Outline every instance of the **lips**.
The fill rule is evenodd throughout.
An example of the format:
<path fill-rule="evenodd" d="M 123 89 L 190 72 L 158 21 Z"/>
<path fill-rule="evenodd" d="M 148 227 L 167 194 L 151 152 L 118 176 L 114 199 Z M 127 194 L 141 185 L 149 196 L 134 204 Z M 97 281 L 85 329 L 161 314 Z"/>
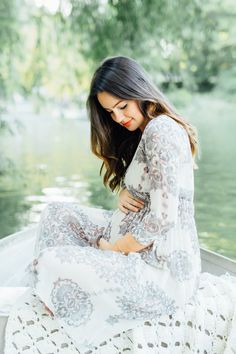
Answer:
<path fill-rule="evenodd" d="M 132 117 L 130 120 L 125 123 L 123 123 L 123 126 L 127 126 L 131 123 L 132 119 Z"/>

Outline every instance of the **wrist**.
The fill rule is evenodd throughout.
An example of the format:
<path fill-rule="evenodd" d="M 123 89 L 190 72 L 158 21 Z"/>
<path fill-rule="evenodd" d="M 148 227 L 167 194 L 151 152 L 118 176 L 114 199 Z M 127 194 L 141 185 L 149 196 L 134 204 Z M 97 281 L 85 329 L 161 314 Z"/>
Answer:
<path fill-rule="evenodd" d="M 128 188 L 124 187 L 126 186 L 122 187 L 120 191 L 119 190 L 119 195 L 125 190 Z"/>

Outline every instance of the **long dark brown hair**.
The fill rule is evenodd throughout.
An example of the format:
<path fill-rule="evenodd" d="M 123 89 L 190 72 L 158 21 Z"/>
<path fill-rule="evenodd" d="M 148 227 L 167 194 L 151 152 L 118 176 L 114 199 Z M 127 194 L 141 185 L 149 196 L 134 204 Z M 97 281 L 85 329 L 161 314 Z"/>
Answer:
<path fill-rule="evenodd" d="M 134 59 L 123 56 L 116 56 L 104 59 L 96 70 L 91 81 L 90 92 L 86 104 L 91 126 L 91 151 L 98 157 L 103 160 L 100 171 L 100 176 L 105 168 L 103 180 L 105 186 L 109 186 L 112 191 L 119 190 L 127 168 L 131 161 L 142 135 L 141 129 L 130 131 L 112 120 L 110 114 L 102 107 L 97 98 L 97 93 L 105 91 L 120 99 L 129 100 L 137 100 L 141 112 L 146 119 L 151 119 L 159 115 L 164 114 L 172 118 L 184 127 L 188 134 L 193 158 L 197 152 L 197 134 L 196 129 L 180 116 L 162 92 L 153 84 L 144 68 L 137 63 Z"/>

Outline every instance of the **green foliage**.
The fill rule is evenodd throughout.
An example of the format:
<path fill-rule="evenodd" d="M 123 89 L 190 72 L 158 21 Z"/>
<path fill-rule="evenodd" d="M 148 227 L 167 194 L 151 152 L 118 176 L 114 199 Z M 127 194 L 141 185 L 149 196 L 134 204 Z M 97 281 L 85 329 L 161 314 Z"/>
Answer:
<path fill-rule="evenodd" d="M 0 134 L 13 132 L 12 128 L 8 122 L 4 117 L 3 114 L 5 110 L 5 106 L 8 98 L 14 93 L 17 83 L 17 72 L 15 66 L 18 55 L 17 52 L 19 48 L 18 43 L 19 43 L 18 12 L 16 0 L 1 0 L 0 5 Z M 13 169 L 13 165 L 11 160 L 1 154 L 0 159 L 0 171 L 1 183 L 3 176 L 9 174 Z"/>
<path fill-rule="evenodd" d="M 7 97 L 14 91 L 16 82 L 16 73 L 14 64 L 16 64 L 14 60 L 17 55 L 17 50 L 19 50 L 18 44 L 19 40 L 17 5 L 16 0 L 1 0 L 0 5 L 0 98 Z"/>
<path fill-rule="evenodd" d="M 222 65 L 232 66 L 233 53 L 235 56 L 235 46 L 232 27 L 235 29 L 236 7 L 228 9 L 225 3 L 218 0 L 212 0 L 206 3 L 201 0 L 190 1 L 186 0 L 151 0 L 147 1 L 137 0 L 110 0 L 106 2 L 97 0 L 83 1 L 73 0 L 70 19 L 72 26 L 72 31 L 82 37 L 82 50 L 85 56 L 96 65 L 103 57 L 119 54 L 130 55 L 139 59 L 152 74 L 158 73 L 162 74 L 161 82 L 167 86 L 172 82 L 177 82 L 176 86 L 182 86 L 201 91 L 206 91 L 213 88 Z"/>
<path fill-rule="evenodd" d="M 236 93 L 236 66 L 233 67 L 227 70 L 221 72 L 217 79 L 217 91 L 218 91 L 224 94 L 235 97 Z"/>
<path fill-rule="evenodd" d="M 59 96 L 63 99 L 79 95 L 88 89 L 91 74 L 100 61 L 105 57 L 122 54 L 134 57 L 148 70 L 158 85 L 166 89 L 182 88 L 199 91 L 208 91 L 215 87 L 222 72 L 226 72 L 233 67 L 236 56 L 235 36 L 236 32 L 236 8 L 234 0 L 211 0 L 207 2 L 200 0 L 148 0 L 60 0 L 57 11 L 51 12 L 45 7 L 36 7 L 33 2 L 31 6 L 23 2 L 22 6 L 18 9 L 16 5 L 16 0 L 2 0 L 0 46 L 1 51 L 0 58 L 0 91 L 5 92 L 11 92 L 15 87 L 20 86 L 24 94 L 30 95 L 35 94 L 45 98 Z M 66 15 L 63 11 L 63 4 L 69 6 L 71 10 Z M 19 27 L 19 17 L 24 19 Z M 24 37 L 24 43 L 19 41 L 19 37 Z M 17 42 L 21 43 L 21 47 L 17 46 Z"/>

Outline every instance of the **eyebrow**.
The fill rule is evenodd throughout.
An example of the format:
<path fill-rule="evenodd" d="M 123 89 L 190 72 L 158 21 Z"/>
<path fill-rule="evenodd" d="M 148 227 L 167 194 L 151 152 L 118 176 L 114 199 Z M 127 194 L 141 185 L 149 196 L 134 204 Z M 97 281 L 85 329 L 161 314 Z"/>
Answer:
<path fill-rule="evenodd" d="M 111 108 L 115 108 L 120 102 L 124 101 L 124 99 L 123 99 L 119 101 Z M 105 108 L 104 106 L 104 109 L 109 110 L 111 109 L 109 108 Z"/>

